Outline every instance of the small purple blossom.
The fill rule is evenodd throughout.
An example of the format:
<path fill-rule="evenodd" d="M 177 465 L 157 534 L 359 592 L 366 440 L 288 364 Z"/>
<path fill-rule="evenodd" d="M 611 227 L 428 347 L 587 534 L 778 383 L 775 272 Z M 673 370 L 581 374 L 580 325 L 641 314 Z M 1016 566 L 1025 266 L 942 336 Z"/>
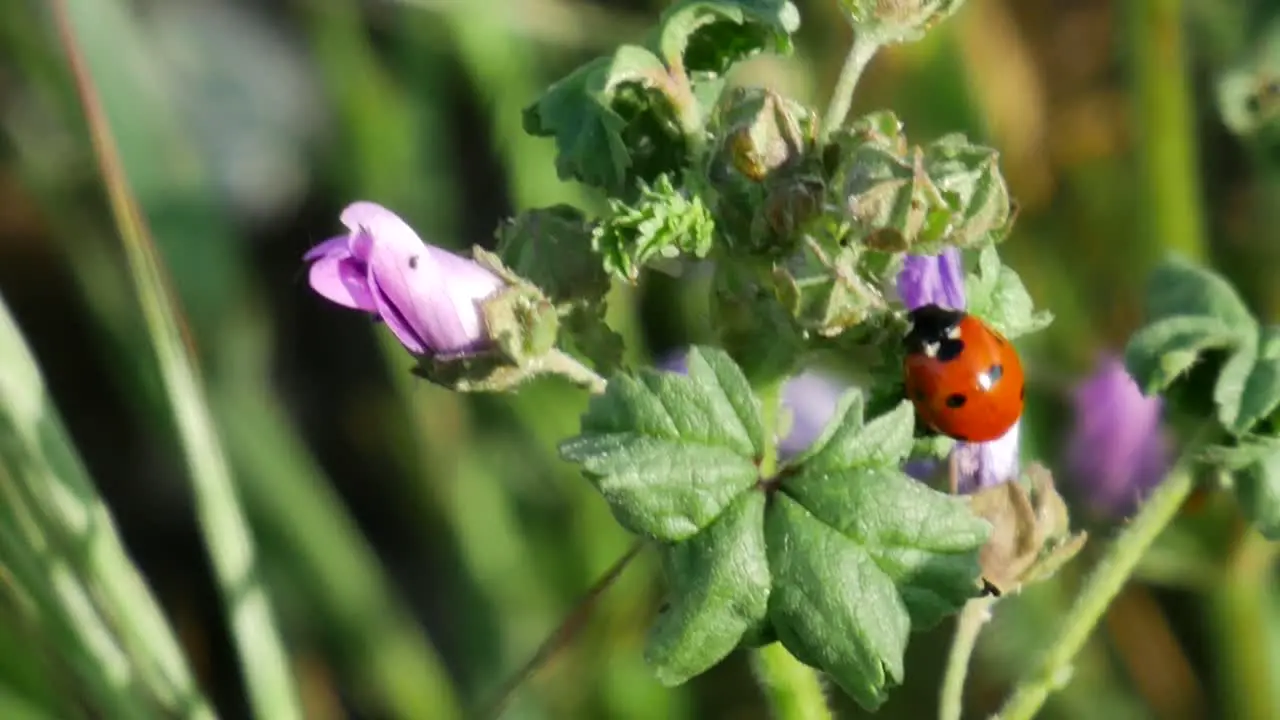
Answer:
<path fill-rule="evenodd" d="M 962 258 L 958 248 L 949 247 L 936 255 L 908 255 L 897 279 L 897 288 L 900 298 L 910 311 L 925 305 L 933 304 L 956 310 L 963 310 L 966 304 Z M 1019 473 L 1020 433 L 1020 418 L 1003 437 L 984 443 L 956 442 L 951 458 L 955 466 L 957 485 L 960 492 L 971 492 L 1014 479 Z M 926 462 L 909 463 L 906 471 L 918 477 L 929 475 L 934 468 Z"/>
<path fill-rule="evenodd" d="M 1162 406 L 1160 398 L 1144 396 L 1119 359 L 1108 355 L 1100 358 L 1095 373 L 1078 385 L 1073 393 L 1074 425 L 1067 448 L 1067 469 L 1094 509 L 1105 514 L 1116 516 L 1127 514 L 1160 481 L 1168 468 L 1170 447 L 1160 425 Z"/>
<path fill-rule="evenodd" d="M 304 262 L 310 262 L 309 281 L 314 292 L 342 306 L 370 313 L 383 320 L 403 345 L 414 355 L 458 354 L 476 351 L 489 342 L 484 329 L 479 302 L 505 286 L 500 278 L 473 261 L 425 243 L 398 215 L 372 202 L 355 202 L 345 207 L 340 220 L 351 232 L 322 242 L 303 255 Z"/>
<path fill-rule="evenodd" d="M 956 247 L 948 247 L 937 255 L 908 255 L 897 279 L 897 289 L 900 297 L 909 310 L 932 304 L 955 310 L 962 310 L 965 306 L 965 295 L 964 274 L 960 252 Z"/>

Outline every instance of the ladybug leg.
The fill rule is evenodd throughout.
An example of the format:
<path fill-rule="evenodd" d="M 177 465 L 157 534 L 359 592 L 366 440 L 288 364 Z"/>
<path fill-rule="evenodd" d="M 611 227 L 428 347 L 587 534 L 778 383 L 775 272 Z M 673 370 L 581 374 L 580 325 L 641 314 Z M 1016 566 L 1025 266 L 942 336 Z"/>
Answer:
<path fill-rule="evenodd" d="M 952 495 L 959 495 L 959 474 L 958 461 L 953 451 L 948 458 L 949 490 Z"/>

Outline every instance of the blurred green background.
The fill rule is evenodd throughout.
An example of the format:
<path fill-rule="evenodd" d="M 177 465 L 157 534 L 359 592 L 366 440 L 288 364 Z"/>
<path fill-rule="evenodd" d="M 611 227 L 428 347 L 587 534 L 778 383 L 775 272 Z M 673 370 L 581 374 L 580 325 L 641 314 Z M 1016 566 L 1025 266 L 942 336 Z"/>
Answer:
<path fill-rule="evenodd" d="M 449 718 L 488 701 L 631 543 L 599 498 L 553 450 L 585 407 L 585 394 L 549 380 L 509 397 L 456 396 L 409 377 L 410 360 L 385 330 L 327 304 L 307 289 L 301 253 L 342 229 L 336 216 L 350 200 L 371 199 L 400 213 L 430 242 L 453 247 L 490 243 L 497 221 L 521 208 L 588 199 L 555 177 L 552 142 L 523 135 L 519 112 L 551 81 L 617 43 L 639 37 L 666 3 L 642 0 L 289 0 L 81 0 L 71 3 L 81 46 L 181 308 L 242 508 L 248 519 L 308 718 Z M 1067 391 L 1104 350 L 1118 350 L 1139 321 L 1144 275 L 1170 249 L 1217 265 L 1268 323 L 1280 321 L 1280 163 L 1270 125 L 1280 64 L 1271 3 L 1213 0 L 973 0 L 919 43 L 884 50 L 873 62 L 855 100 L 855 112 L 892 107 L 917 141 L 958 130 L 996 146 L 1022 215 L 1002 253 L 1057 322 L 1022 347 L 1032 376 L 1024 453 L 1058 466 L 1071 419 Z M 201 686 L 222 717 L 248 717 L 246 693 L 197 522 L 188 467 L 47 2 L 10 0 L 0 6 L 0 291 L 32 349 L 68 433 L 177 635 Z M 1212 498 L 1170 531 L 1114 606 L 1045 717 L 1280 718 L 1280 608 L 1270 548 L 1243 531 L 1231 502 Z M 653 556 L 642 554 L 547 665 L 517 692 L 506 718 L 766 718 L 767 711 L 742 653 L 683 688 L 661 688 L 642 663 L 644 632 L 662 597 Z M 92 705 L 54 636 L 33 625 L 16 583 L 0 573 L 0 711 L 6 717 L 79 717 Z M 1018 675 L 1044 646 L 1097 546 L 1050 583 L 1003 603 L 983 637 L 966 698 L 973 718 L 993 711 Z M 803 24 L 793 58 L 758 58 L 740 69 L 736 81 L 767 84 L 809 103 L 824 104 L 851 35 L 834 0 L 799 0 Z M 711 336 L 697 291 L 662 275 L 618 292 L 610 313 L 636 362 Z M 952 624 L 913 638 L 906 680 L 879 717 L 932 717 Z M 1115 521 L 1079 513 L 1075 517 L 1102 544 Z M 841 718 L 866 716 L 833 689 Z"/>

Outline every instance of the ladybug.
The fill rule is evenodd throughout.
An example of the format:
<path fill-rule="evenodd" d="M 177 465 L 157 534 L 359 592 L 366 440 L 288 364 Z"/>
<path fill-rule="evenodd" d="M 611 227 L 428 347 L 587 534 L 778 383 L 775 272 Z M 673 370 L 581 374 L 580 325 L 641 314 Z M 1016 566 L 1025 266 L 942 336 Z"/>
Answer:
<path fill-rule="evenodd" d="M 926 305 L 909 312 L 910 329 L 904 339 L 904 369 L 906 392 L 923 421 L 934 430 L 961 441 L 986 442 L 1002 437 L 1017 421 L 1023 411 L 1025 392 L 1023 368 L 1016 350 L 1006 338 L 975 316 L 934 305 Z"/>

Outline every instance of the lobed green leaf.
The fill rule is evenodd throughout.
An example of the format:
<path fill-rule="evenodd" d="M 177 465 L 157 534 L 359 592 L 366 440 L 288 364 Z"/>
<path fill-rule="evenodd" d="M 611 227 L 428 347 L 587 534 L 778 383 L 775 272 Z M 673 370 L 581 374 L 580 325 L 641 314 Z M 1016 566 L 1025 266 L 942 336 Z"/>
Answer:
<path fill-rule="evenodd" d="M 650 50 L 636 45 L 623 45 L 613 54 L 588 63 L 554 84 L 534 103 L 524 110 L 523 121 L 525 131 L 533 136 L 554 137 L 557 145 L 556 168 L 561 179 L 572 179 L 621 195 L 629 187 L 637 146 L 624 140 L 624 131 L 642 114 L 673 115 L 669 99 L 665 99 L 661 90 L 669 80 L 665 66 Z M 666 148 L 677 142 L 676 133 L 662 131 L 662 122 L 652 126 L 659 130 L 646 139 L 652 145 Z M 630 95 L 622 94 L 628 89 L 639 91 Z"/>
<path fill-rule="evenodd" d="M 1142 391 L 1149 395 L 1166 390 L 1180 377 L 1194 366 L 1207 351 L 1230 349 L 1244 341 L 1239 333 L 1225 326 L 1219 319 L 1205 316 L 1168 316 L 1143 327 L 1131 337 L 1125 348 L 1125 366 Z"/>
<path fill-rule="evenodd" d="M 864 401 L 862 392 L 856 388 L 847 391 L 842 395 L 832 419 L 807 451 L 790 462 L 789 466 L 802 466 L 807 470 L 840 469 L 871 467 L 894 467 L 905 461 L 913 446 L 914 412 L 909 401 L 902 401 L 891 411 L 864 425 Z"/>
<path fill-rule="evenodd" d="M 884 700 L 887 685 L 902 682 L 902 658 L 911 627 L 927 628 L 955 611 L 978 592 L 979 551 L 989 535 L 990 525 L 973 513 L 965 499 L 939 493 L 903 474 L 898 468 L 913 448 L 913 410 L 907 401 L 864 425 L 862 396 L 855 391 L 845 394 L 832 422 L 811 448 L 784 470 L 778 491 L 766 513 L 766 538 L 775 585 L 769 615 L 779 638 L 799 658 L 826 671 L 864 707 L 872 710 Z"/>
<path fill-rule="evenodd" d="M 776 495 L 766 515 L 766 538 L 770 568 L 775 582 L 768 613 L 781 642 L 801 661 L 824 670 L 865 709 L 875 710 L 887 699 L 887 685 L 901 683 L 904 673 L 904 654 L 910 628 L 910 616 L 891 579 L 875 562 L 871 555 L 785 494 Z"/>
<path fill-rule="evenodd" d="M 763 454 L 763 424 L 758 403 L 740 369 L 721 350 L 695 347 L 689 351 L 687 375 L 643 370 L 635 376 L 617 375 L 609 381 L 605 394 L 594 397 L 582 420 L 582 434 L 561 444 L 562 457 L 579 464 L 605 498 L 619 522 L 629 530 L 672 543 L 688 539 L 713 522 L 738 494 L 755 486 L 758 480 L 757 460 Z"/>
<path fill-rule="evenodd" d="M 783 490 L 819 519 L 865 550 L 893 581 L 911 614 L 913 628 L 926 629 L 957 609 L 977 592 L 975 581 L 979 574 L 978 549 L 986 540 L 991 526 L 973 514 L 964 498 L 938 492 L 893 468 L 869 470 L 848 470 L 829 472 L 809 470 L 785 481 Z"/>
<path fill-rule="evenodd" d="M 662 548 L 670 604 L 650 632 L 645 654 L 659 681 L 668 686 L 679 685 L 711 668 L 740 644 L 746 634 L 759 626 L 766 617 L 771 580 L 765 547 L 764 527 L 765 493 L 749 492 L 740 495 L 706 530 L 684 542 Z"/>
<path fill-rule="evenodd" d="M 1256 322 L 1237 292 L 1227 281 L 1217 274 L 1179 258 L 1172 258 L 1164 262 L 1153 272 L 1149 282 L 1145 301 L 1147 322 L 1152 323 L 1165 318 L 1191 316 L 1217 320 L 1222 332 L 1250 335 L 1255 332 Z"/>
<path fill-rule="evenodd" d="M 682 67 L 688 72 L 723 74 L 735 63 L 763 52 L 771 52 L 786 56 L 792 51 L 791 35 L 800 27 L 799 12 L 793 3 L 782 0 L 678 0 L 664 12 L 649 44 L 656 49 L 670 67 Z"/>

